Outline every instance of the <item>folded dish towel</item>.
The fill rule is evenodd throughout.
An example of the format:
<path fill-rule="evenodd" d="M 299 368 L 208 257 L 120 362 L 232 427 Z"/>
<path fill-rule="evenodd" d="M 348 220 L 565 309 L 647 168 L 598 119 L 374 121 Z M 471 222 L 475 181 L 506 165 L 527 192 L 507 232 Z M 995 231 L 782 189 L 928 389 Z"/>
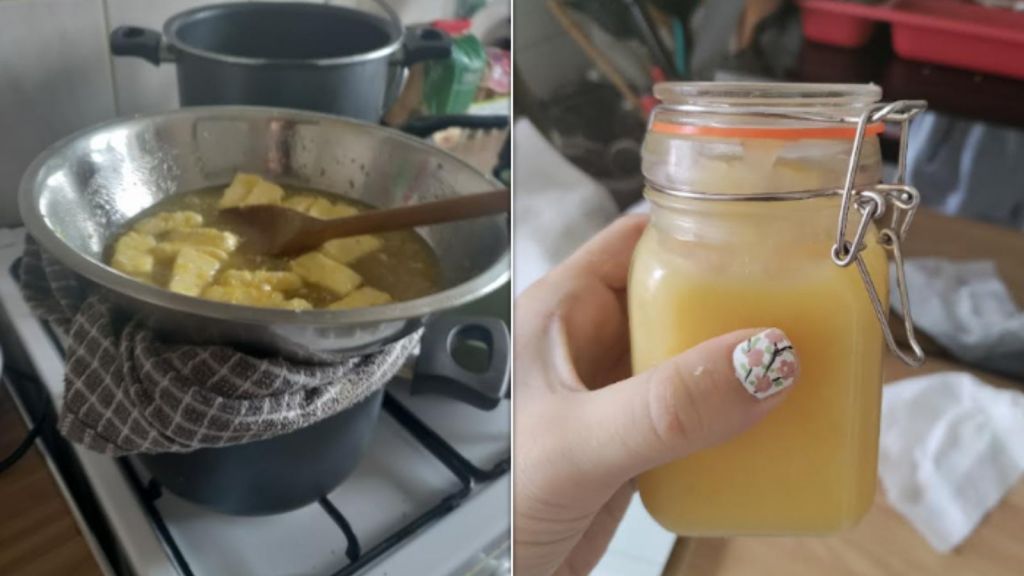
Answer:
<path fill-rule="evenodd" d="M 890 504 L 906 518 L 936 550 L 947 553 L 962 543 L 1024 473 L 1024 392 L 994 388 L 966 372 L 946 372 L 906 379 L 884 387 L 879 463 L 881 481 Z"/>
<path fill-rule="evenodd" d="M 58 429 L 70 440 L 95 451 L 117 456 L 133 453 L 187 452 L 198 448 L 225 446 L 269 438 L 305 427 L 360 402 L 391 379 L 418 344 L 420 333 L 413 334 L 375 353 L 361 357 L 328 359 L 317 363 L 297 363 L 280 358 L 254 356 L 227 346 L 200 346 L 164 342 L 137 320 L 119 322 L 104 297 L 91 292 L 80 278 L 44 252 L 29 237 L 20 269 L 22 291 L 35 312 L 67 335 L 65 387 Z"/>
<path fill-rule="evenodd" d="M 905 270 L 914 323 L 937 341 L 951 354 L 963 361 L 1001 373 L 1024 377 L 1024 311 L 1020 310 L 998 274 L 995 264 L 990 261 L 953 261 L 937 258 L 916 258 L 905 261 Z M 893 290 L 891 296 L 892 307 L 900 311 L 898 294 Z M 895 278 L 893 270 L 890 277 Z"/>

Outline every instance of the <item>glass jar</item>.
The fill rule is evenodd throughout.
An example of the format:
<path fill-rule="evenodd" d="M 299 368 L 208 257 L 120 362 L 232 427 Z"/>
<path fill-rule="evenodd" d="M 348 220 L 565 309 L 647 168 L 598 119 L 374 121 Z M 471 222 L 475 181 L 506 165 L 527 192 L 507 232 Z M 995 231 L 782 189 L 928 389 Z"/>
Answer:
<path fill-rule="evenodd" d="M 853 524 L 869 509 L 875 495 L 882 363 L 888 332 L 883 332 L 888 299 L 888 250 L 896 249 L 917 201 L 916 191 L 902 184 L 903 161 L 895 185 L 882 185 L 878 136 L 887 120 L 908 121 L 923 103 L 876 104 L 882 93 L 873 85 L 840 85 L 721 83 L 670 83 L 657 86 L 654 93 L 663 102 L 653 113 L 643 151 L 643 166 L 652 220 L 634 252 L 628 291 L 633 370 L 642 372 L 709 338 L 741 328 L 779 327 L 790 337 L 801 359 L 801 380 L 784 403 L 751 430 L 728 442 L 641 475 L 638 488 L 647 509 L 664 527 L 681 535 L 828 534 Z M 883 214 L 896 214 L 889 228 L 874 226 Z M 913 354 L 900 354 L 912 364 L 924 360 L 916 347 Z"/>

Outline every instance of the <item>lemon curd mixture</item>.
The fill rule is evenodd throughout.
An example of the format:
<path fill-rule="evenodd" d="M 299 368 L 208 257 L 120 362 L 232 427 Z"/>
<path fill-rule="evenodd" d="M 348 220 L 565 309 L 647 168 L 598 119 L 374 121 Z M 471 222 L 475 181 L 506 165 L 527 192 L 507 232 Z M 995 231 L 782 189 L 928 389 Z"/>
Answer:
<path fill-rule="evenodd" d="M 647 472 L 638 479 L 639 491 L 646 508 L 664 527 L 680 534 L 705 535 L 758 534 L 817 534 L 833 532 L 856 522 L 871 505 L 875 489 L 883 339 L 856 265 L 840 269 L 830 259 L 840 202 L 836 197 L 774 202 L 727 202 L 682 198 L 650 188 L 646 194 L 652 202 L 652 221 L 635 250 L 628 289 L 633 367 L 638 374 L 712 337 L 747 327 L 779 327 L 791 338 L 802 364 L 799 381 L 783 404 L 754 427 L 733 440 Z M 660 154 L 676 164 L 692 164 L 684 171 L 674 171 L 671 163 L 646 167 L 684 181 L 675 184 L 698 190 L 737 194 L 813 190 L 839 185 L 850 145 L 770 142 L 756 140 L 731 143 L 681 143 L 649 136 L 648 146 L 673 146 L 685 154 Z M 881 295 L 888 294 L 886 257 L 872 229 L 861 255 Z M 819 153 L 832 147 L 839 151 L 823 158 Z M 855 229 L 859 215 L 854 209 L 850 229 Z M 865 156 L 870 159 L 878 149 L 869 147 Z M 864 178 L 877 178 L 868 168 Z"/>
<path fill-rule="evenodd" d="M 262 204 L 278 204 L 323 219 L 346 217 L 367 208 L 364 204 L 317 191 L 286 189 L 256 175 L 239 173 L 226 189 L 208 189 L 174 195 L 139 214 L 109 249 L 109 263 L 115 269 L 134 278 L 185 295 L 234 304 L 295 310 L 324 309 L 353 309 L 412 299 L 435 292 L 439 288 L 440 268 L 437 256 L 423 239 L 412 230 L 329 240 L 317 250 L 292 258 L 271 257 L 239 251 L 240 238 L 217 216 L 220 208 Z"/>

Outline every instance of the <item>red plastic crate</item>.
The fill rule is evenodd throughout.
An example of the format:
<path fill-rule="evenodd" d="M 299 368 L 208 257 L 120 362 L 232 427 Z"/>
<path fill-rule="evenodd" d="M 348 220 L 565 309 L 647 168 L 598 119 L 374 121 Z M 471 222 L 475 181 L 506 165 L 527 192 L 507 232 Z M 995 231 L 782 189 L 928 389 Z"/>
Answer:
<path fill-rule="evenodd" d="M 856 48 L 864 46 L 870 38 L 879 21 L 884 19 L 885 7 L 887 3 L 872 5 L 835 0 L 801 0 L 799 4 L 801 8 L 802 31 L 806 39 L 819 43 L 848 48 Z"/>
<path fill-rule="evenodd" d="M 876 26 L 883 22 L 891 24 L 893 47 L 897 55 L 905 59 L 1024 79 L 1024 14 L 1004 9 L 986 7 L 967 0 L 892 0 L 879 4 L 869 5 L 839 0 L 800 0 L 804 36 L 811 41 L 849 48 L 864 46 Z"/>
<path fill-rule="evenodd" d="M 1024 14 L 1004 9 L 988 8 L 977 4 L 948 0 L 899 0 L 894 2 L 890 21 L 892 25 L 893 49 L 902 58 L 1024 79 Z"/>

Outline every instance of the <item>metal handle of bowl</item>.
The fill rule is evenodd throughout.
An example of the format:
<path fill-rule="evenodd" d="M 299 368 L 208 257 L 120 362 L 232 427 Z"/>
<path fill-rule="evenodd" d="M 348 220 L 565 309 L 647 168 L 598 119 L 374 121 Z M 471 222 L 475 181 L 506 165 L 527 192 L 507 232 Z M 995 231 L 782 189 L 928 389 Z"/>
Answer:
<path fill-rule="evenodd" d="M 411 394 L 435 394 L 458 400 L 483 410 L 493 410 L 509 395 L 510 373 L 510 341 L 509 332 L 504 322 L 497 318 L 477 317 L 441 316 L 430 321 L 426 328 L 410 389 Z M 478 357 L 486 355 L 485 365 L 468 369 L 459 363 L 460 349 L 464 351 L 471 351 Z"/>
<path fill-rule="evenodd" d="M 174 62 L 174 55 L 167 48 L 160 32 L 148 28 L 132 26 L 121 26 L 114 29 L 110 35 L 110 46 L 112 54 L 119 56 L 134 56 L 145 60 L 156 66 L 164 62 Z"/>

